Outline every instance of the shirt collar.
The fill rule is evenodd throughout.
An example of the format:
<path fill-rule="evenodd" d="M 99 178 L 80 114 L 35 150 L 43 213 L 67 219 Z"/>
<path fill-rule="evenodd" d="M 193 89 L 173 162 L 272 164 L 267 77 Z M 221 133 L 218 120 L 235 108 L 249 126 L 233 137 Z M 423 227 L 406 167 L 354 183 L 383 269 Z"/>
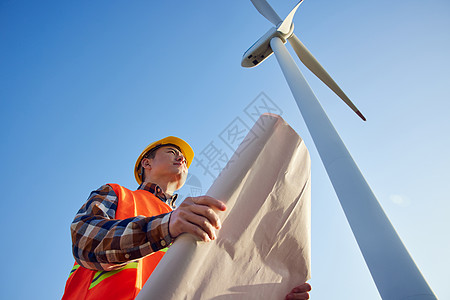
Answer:
<path fill-rule="evenodd" d="M 175 194 L 171 197 L 167 198 L 163 191 L 162 190 L 157 184 L 149 182 L 145 183 L 142 183 L 138 188 L 138 190 L 145 190 L 150 192 L 160 199 L 162 201 L 170 206 L 170 207 L 175 208 L 175 202 L 178 196 L 179 195 Z"/>

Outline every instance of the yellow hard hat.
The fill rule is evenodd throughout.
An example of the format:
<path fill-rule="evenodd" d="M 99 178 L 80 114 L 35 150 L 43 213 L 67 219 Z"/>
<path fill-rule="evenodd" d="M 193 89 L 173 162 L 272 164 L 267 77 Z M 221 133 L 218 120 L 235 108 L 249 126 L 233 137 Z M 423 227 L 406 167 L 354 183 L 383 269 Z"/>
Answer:
<path fill-rule="evenodd" d="M 140 186 L 142 182 L 142 176 L 140 166 L 141 161 L 148 152 L 152 149 L 158 146 L 162 146 L 168 144 L 172 144 L 178 146 L 186 159 L 186 164 L 188 169 L 194 158 L 194 152 L 190 145 L 185 141 L 177 137 L 172 136 L 168 136 L 168 137 L 161 139 L 150 144 L 145 148 L 138 158 L 135 165 L 134 172 L 136 180 Z"/>

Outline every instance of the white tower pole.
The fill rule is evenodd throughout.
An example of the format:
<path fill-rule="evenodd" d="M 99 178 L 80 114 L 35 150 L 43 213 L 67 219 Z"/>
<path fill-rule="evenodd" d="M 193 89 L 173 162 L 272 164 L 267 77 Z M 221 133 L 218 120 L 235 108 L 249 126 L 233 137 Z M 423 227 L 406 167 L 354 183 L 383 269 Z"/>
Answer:
<path fill-rule="evenodd" d="M 279 37 L 273 37 L 270 43 L 306 124 L 337 195 L 374 281 L 381 296 L 385 300 L 400 300 L 437 299 L 428 285 L 409 254 L 357 166 L 305 79 Z"/>

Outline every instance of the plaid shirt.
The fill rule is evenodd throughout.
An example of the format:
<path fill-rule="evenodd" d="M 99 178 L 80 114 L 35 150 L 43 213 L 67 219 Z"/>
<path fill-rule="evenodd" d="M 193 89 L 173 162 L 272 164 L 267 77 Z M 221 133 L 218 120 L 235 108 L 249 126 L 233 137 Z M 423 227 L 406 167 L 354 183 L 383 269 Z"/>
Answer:
<path fill-rule="evenodd" d="M 119 199 L 110 185 L 104 185 L 91 193 L 87 201 L 78 212 L 71 225 L 72 247 L 74 257 L 77 263 L 88 269 L 109 271 L 121 268 L 129 262 L 140 258 L 167 247 L 172 241 L 169 231 L 169 219 L 172 212 L 155 216 L 138 216 L 122 220 L 114 219 Z M 177 194 L 168 199 L 157 184 L 148 183 L 140 185 L 138 189 L 143 189 L 151 192 L 173 209 Z"/>

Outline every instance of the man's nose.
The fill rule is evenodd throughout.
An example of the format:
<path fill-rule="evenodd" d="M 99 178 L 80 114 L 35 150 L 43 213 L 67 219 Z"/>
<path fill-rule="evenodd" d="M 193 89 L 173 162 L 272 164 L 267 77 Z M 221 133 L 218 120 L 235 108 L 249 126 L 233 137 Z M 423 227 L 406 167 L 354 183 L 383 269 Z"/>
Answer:
<path fill-rule="evenodd" d="M 179 154 L 176 159 L 178 160 L 176 161 L 181 161 L 186 163 L 186 161 L 185 157 L 181 154 Z"/>

